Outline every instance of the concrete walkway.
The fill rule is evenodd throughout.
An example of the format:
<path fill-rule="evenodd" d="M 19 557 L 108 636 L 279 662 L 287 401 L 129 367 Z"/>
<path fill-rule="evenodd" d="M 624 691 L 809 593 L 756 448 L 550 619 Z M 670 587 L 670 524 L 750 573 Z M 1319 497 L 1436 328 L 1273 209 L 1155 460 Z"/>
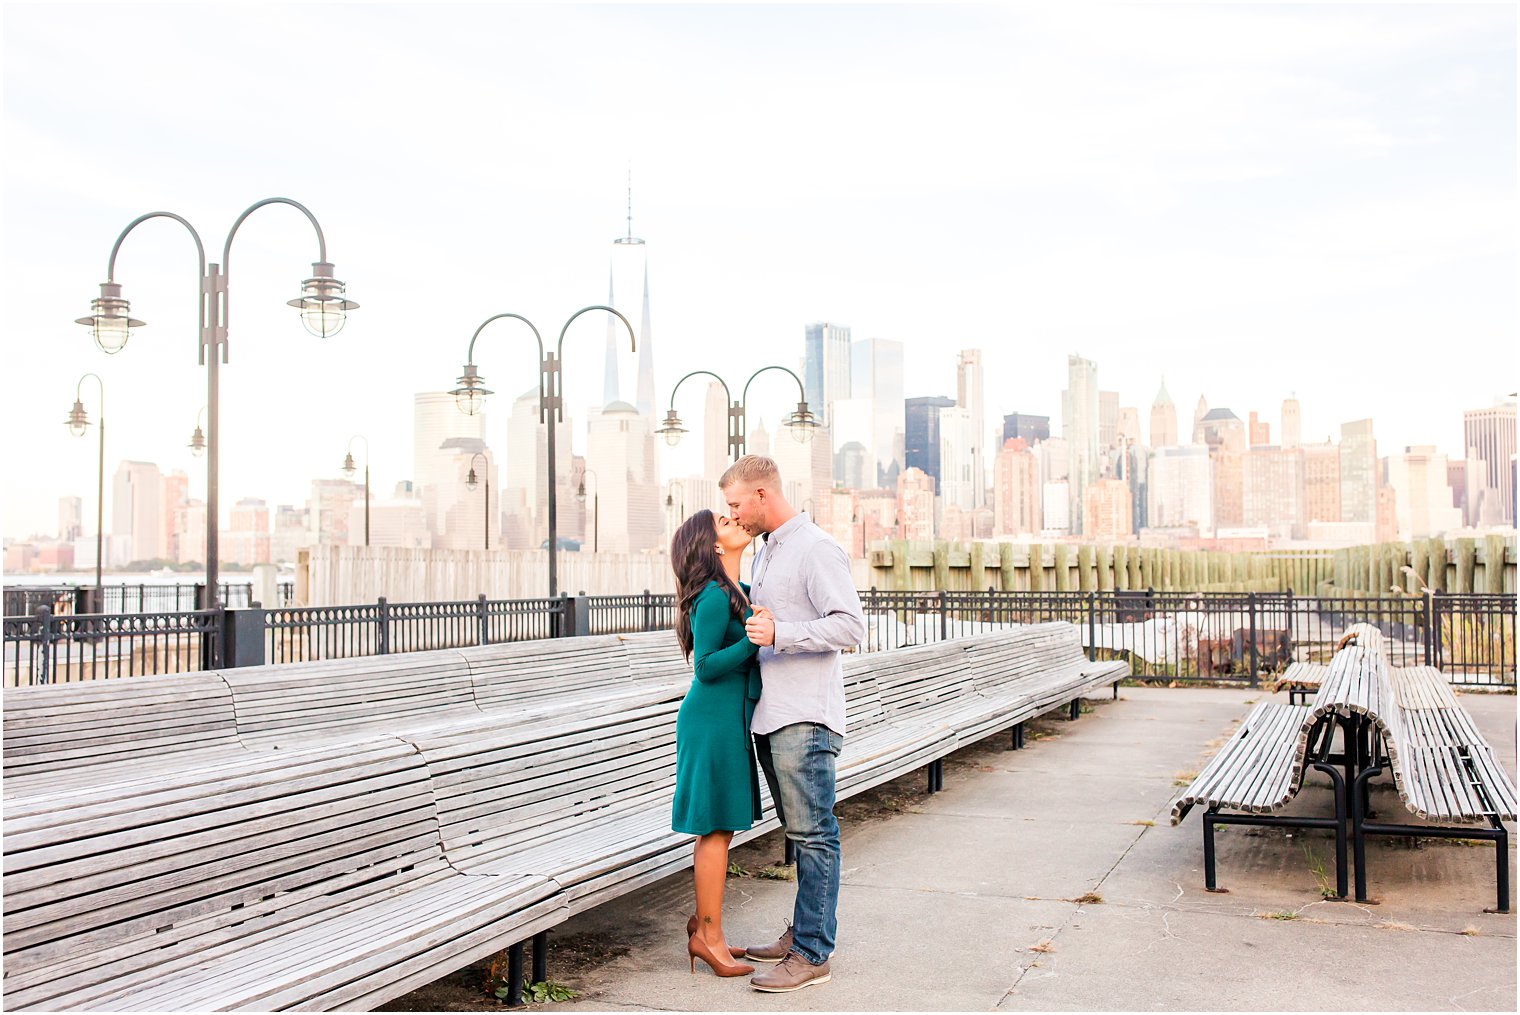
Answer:
<path fill-rule="evenodd" d="M 946 759 L 943 792 L 926 797 L 920 772 L 840 805 L 844 861 L 833 982 L 788 995 L 761 995 L 741 980 L 689 973 L 682 928 L 691 909 L 689 872 L 567 922 L 551 934 L 550 975 L 580 994 L 557 1010 L 991 1010 L 1233 1009 L 1516 1010 L 1516 917 L 1482 912 L 1495 903 L 1493 847 L 1432 840 L 1371 839 L 1369 862 L 1375 906 L 1323 900 L 1321 878 L 1333 889 L 1333 843 L 1328 834 L 1236 827 L 1218 832 L 1221 895 L 1203 891 L 1201 824 L 1195 812 L 1177 829 L 1167 823 L 1178 780 L 1190 778 L 1262 695 L 1235 690 L 1124 688 L 1120 702 L 1100 700 L 1075 724 L 1052 717 L 1033 725 L 1027 751 L 1011 753 L 1002 734 Z M 726 929 L 735 944 L 773 939 L 791 910 L 794 884 L 753 876 L 783 852 L 779 832 L 737 849 L 733 859 L 752 875 L 730 880 Z M 1462 700 L 1514 770 L 1515 697 L 1465 694 Z M 477 1007 L 479 973 L 465 972 L 386 1006 L 397 1011 Z M 1328 814 L 1330 792 L 1314 782 L 1294 807 Z M 1386 786 L 1374 792 L 1373 807 L 1403 816 L 1397 797 Z"/>

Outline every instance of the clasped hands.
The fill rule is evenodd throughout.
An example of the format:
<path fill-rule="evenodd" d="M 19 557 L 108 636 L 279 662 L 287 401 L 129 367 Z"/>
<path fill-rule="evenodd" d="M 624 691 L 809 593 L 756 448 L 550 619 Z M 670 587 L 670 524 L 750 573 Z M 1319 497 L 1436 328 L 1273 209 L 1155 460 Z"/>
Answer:
<path fill-rule="evenodd" d="M 751 642 L 758 646 L 770 646 L 774 644 L 775 636 L 775 618 L 768 608 L 761 606 L 752 606 L 753 615 L 746 619 L 745 624 L 746 635 Z"/>

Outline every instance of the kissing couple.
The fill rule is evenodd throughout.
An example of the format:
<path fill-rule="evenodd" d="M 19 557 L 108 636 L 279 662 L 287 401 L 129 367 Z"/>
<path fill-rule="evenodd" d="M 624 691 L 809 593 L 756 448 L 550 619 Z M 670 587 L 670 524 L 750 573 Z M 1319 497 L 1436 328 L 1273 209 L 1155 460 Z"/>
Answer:
<path fill-rule="evenodd" d="M 670 557 L 677 585 L 676 636 L 695 673 L 677 718 L 677 773 L 671 827 L 694 837 L 695 912 L 686 927 L 692 971 L 700 958 L 720 977 L 755 975 L 757 962 L 771 967 L 749 979 L 756 991 L 787 992 L 828 981 L 835 942 L 841 856 L 839 826 L 834 814 L 836 765 L 845 733 L 845 698 L 840 651 L 860 645 L 866 628 L 847 554 L 836 541 L 786 501 L 777 464 L 766 456 L 745 455 L 724 473 L 719 485 L 729 509 L 724 517 L 704 508 L 686 519 L 673 537 Z M 796 857 L 796 895 L 790 923 L 773 943 L 730 947 L 723 930 L 722 907 L 730 841 L 762 818 L 757 762 Z M 756 537 L 762 538 L 751 565 L 751 584 L 740 582 L 741 557 Z"/>

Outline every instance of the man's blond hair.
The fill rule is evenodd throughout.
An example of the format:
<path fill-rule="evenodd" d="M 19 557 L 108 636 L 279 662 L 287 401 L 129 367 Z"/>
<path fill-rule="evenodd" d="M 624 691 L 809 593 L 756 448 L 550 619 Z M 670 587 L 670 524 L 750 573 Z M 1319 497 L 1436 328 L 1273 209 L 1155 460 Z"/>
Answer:
<path fill-rule="evenodd" d="M 736 482 L 743 482 L 753 487 L 765 486 L 779 493 L 780 473 L 775 461 L 767 456 L 746 453 L 724 472 L 719 481 L 719 489 L 724 489 Z"/>

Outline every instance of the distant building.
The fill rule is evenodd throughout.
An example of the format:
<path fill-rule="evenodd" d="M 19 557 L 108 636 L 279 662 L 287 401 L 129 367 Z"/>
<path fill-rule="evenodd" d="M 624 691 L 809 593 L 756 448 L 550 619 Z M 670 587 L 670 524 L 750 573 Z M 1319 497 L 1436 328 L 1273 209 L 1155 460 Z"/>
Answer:
<path fill-rule="evenodd" d="M 1437 453 L 1434 446 L 1408 446 L 1402 454 L 1391 455 L 1384 459 L 1384 481 L 1393 492 L 1397 539 L 1404 541 L 1440 535 L 1463 526 L 1461 510 L 1455 505 L 1448 479 L 1447 456 Z"/>
<path fill-rule="evenodd" d="M 270 518 L 267 504 L 260 498 L 243 498 L 237 502 L 230 513 L 230 528 L 221 536 L 222 544 L 219 554 L 223 559 L 239 565 L 247 566 L 271 563 Z"/>
<path fill-rule="evenodd" d="M 920 469 L 910 466 L 899 477 L 897 487 L 897 499 L 896 510 L 899 538 L 911 540 L 932 540 L 935 535 L 935 481 Z"/>
<path fill-rule="evenodd" d="M 704 405 L 703 440 L 703 475 L 709 477 L 715 483 L 733 460 L 728 446 L 729 424 L 729 405 L 723 385 L 717 381 L 710 381 L 707 387 Z"/>
<path fill-rule="evenodd" d="M 1094 362 L 1075 355 L 1068 355 L 1068 384 L 1062 395 L 1062 436 L 1066 440 L 1069 456 L 1069 516 L 1075 524 L 1081 525 L 1083 506 L 1082 497 L 1086 487 L 1098 479 L 1100 468 L 1100 394 L 1097 387 L 1097 368 Z M 1113 404 L 1116 411 L 1118 402 L 1115 397 Z"/>
<path fill-rule="evenodd" d="M 871 405 L 872 441 L 867 447 L 878 471 L 870 484 L 880 488 L 895 489 L 896 480 L 903 467 L 905 393 L 902 343 L 895 340 L 873 338 L 855 341 L 851 346 L 851 399 L 869 399 Z"/>
<path fill-rule="evenodd" d="M 939 411 L 940 451 L 939 458 L 940 474 L 937 488 L 942 508 L 952 506 L 968 511 L 974 510 L 985 497 L 977 452 L 977 442 L 981 427 L 970 409 L 957 405 L 943 408 Z"/>
<path fill-rule="evenodd" d="M 296 563 L 300 549 L 311 546 L 310 537 L 309 509 L 279 504 L 274 513 L 270 553 L 272 563 Z"/>
<path fill-rule="evenodd" d="M 82 498 L 75 496 L 66 496 L 59 498 L 58 540 L 70 542 L 81 537 L 84 531 L 83 524 L 83 507 Z"/>
<path fill-rule="evenodd" d="M 973 508 L 985 506 L 987 465 L 985 428 L 986 418 L 984 407 L 984 384 L 981 349 L 962 349 L 959 354 L 957 365 L 957 405 L 969 414 L 964 436 L 969 443 L 965 451 L 969 464 L 969 475 L 964 481 L 969 483 L 970 503 L 962 506 Z"/>
<path fill-rule="evenodd" d="M 940 454 L 941 448 L 940 411 L 956 406 L 954 399 L 942 396 L 926 396 L 905 399 L 905 440 L 904 457 L 906 469 L 918 469 L 934 481 L 937 487 L 940 480 Z"/>
<path fill-rule="evenodd" d="M 1466 456 L 1481 481 L 1481 502 L 1471 509 L 1476 523 L 1514 526 L 1516 522 L 1515 499 L 1516 403 L 1512 397 L 1489 408 L 1464 411 L 1463 418 Z"/>
<path fill-rule="evenodd" d="M 1099 391 L 1098 396 L 1098 449 L 1099 455 L 1116 446 L 1118 439 L 1119 427 L 1120 397 L 1118 392 L 1108 391 Z"/>
<path fill-rule="evenodd" d="M 1129 486 L 1123 481 L 1118 479 L 1104 479 L 1090 485 L 1084 494 L 1084 537 L 1093 540 L 1113 540 L 1125 538 L 1133 534 Z"/>
<path fill-rule="evenodd" d="M 1305 485 L 1303 471 L 1303 456 L 1298 450 L 1281 448 L 1270 445 L 1252 446 L 1245 457 L 1244 509 L 1244 527 L 1266 529 L 1272 537 L 1285 539 L 1302 538 L 1304 534 L 1304 507 Z"/>
<path fill-rule="evenodd" d="M 1167 390 L 1163 379 L 1161 386 L 1151 408 L 1150 419 L 1150 447 L 1157 448 L 1176 446 L 1178 442 L 1178 434 L 1176 409 Z"/>
<path fill-rule="evenodd" d="M 1266 446 L 1271 444 L 1269 423 L 1259 418 L 1256 410 L 1250 410 L 1249 415 L 1248 435 L 1250 447 Z"/>
<path fill-rule="evenodd" d="M 1280 423 L 1281 435 L 1281 446 L 1285 448 L 1295 448 L 1301 445 L 1301 414 L 1299 402 L 1294 394 L 1282 402 Z"/>
<path fill-rule="evenodd" d="M 994 462 L 994 537 L 1035 535 L 1041 528 L 1041 489 L 1038 461 L 1023 438 L 1010 438 L 1005 441 Z"/>
<path fill-rule="evenodd" d="M 1161 529 L 1191 529 L 1200 535 L 1212 535 L 1214 527 L 1214 487 L 1209 447 L 1195 444 L 1154 449 L 1149 465 L 1149 527 Z"/>
<path fill-rule="evenodd" d="M 457 409 L 455 397 L 447 392 L 416 392 L 414 396 L 413 453 L 411 478 L 423 493 L 433 482 L 446 481 L 452 474 L 452 456 L 440 452 L 443 441 L 455 438 L 485 439 L 487 416 L 483 411 L 469 416 Z"/>
<path fill-rule="evenodd" d="M 1328 442 L 1302 446 L 1304 482 L 1304 518 L 1306 526 L 1316 523 L 1341 523 L 1341 505 L 1340 450 L 1338 445 Z"/>
<path fill-rule="evenodd" d="M 1220 408 L 1207 411 L 1198 423 L 1197 428 L 1210 452 L 1214 476 L 1214 528 L 1240 528 L 1245 525 L 1244 496 L 1247 437 L 1246 425 L 1228 408 Z"/>
<path fill-rule="evenodd" d="M 641 416 L 635 406 L 625 402 L 614 402 L 592 416 L 588 423 L 586 468 L 595 474 L 599 491 L 600 545 L 603 552 L 634 552 L 659 549 L 664 526 L 663 503 L 665 492 L 660 486 L 654 439 L 649 417 Z"/>
<path fill-rule="evenodd" d="M 825 321 L 806 325 L 804 355 L 805 368 L 804 387 L 810 410 L 824 423 L 831 419 L 833 402 L 851 397 L 851 343 L 850 328 Z"/>
<path fill-rule="evenodd" d="M 1050 417 L 1023 413 L 1014 413 L 1003 416 L 1002 438 L 1004 447 L 1009 439 L 1022 439 L 1031 447 L 1040 442 L 1050 438 Z"/>
<path fill-rule="evenodd" d="M 1340 455 L 1341 516 L 1343 521 L 1358 523 L 1377 523 L 1378 457 L 1371 418 L 1341 424 Z"/>
<path fill-rule="evenodd" d="M 112 511 L 112 533 L 130 537 L 129 551 L 130 561 L 148 561 L 162 558 L 164 553 L 163 538 L 163 506 L 162 499 L 163 479 L 157 464 L 135 461 L 123 461 L 116 471 L 113 482 Z"/>
<path fill-rule="evenodd" d="M 161 556 L 169 560 L 178 560 L 176 518 L 176 510 L 188 500 L 189 481 L 185 471 L 177 470 L 163 477 L 162 493 L 161 498 L 162 503 L 164 531 L 161 544 L 162 550 Z"/>

